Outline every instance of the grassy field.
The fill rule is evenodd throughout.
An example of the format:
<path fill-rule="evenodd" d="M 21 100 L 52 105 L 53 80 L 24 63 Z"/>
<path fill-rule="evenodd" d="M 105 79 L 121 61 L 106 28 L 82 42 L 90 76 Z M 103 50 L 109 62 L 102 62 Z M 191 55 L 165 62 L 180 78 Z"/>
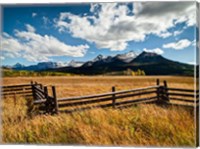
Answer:
<path fill-rule="evenodd" d="M 97 109 L 69 114 L 61 114 L 52 116 L 48 115 L 38 115 L 31 118 L 27 113 L 26 99 L 19 97 L 15 105 L 12 98 L 4 100 L 2 106 L 3 110 L 2 114 L 3 120 L 3 143 L 30 143 L 67 144 L 102 145 L 117 145 L 140 146 L 195 146 L 195 133 L 194 116 L 193 112 L 187 110 L 181 107 L 168 107 L 168 108 L 155 105 L 140 105 L 121 110 L 115 109 Z M 156 78 L 158 78 L 162 81 L 167 79 L 168 86 L 173 87 L 189 88 L 194 89 L 193 77 L 187 77 L 158 76 L 144 77 L 100 77 L 27 77 L 3 78 L 3 85 L 8 85 L 28 83 L 32 80 L 47 85 L 55 85 L 57 89 L 57 93 L 58 97 L 65 97 L 103 93 L 111 91 L 111 87 L 115 86 L 117 90 L 131 89 L 150 86 L 156 84 Z"/>
<path fill-rule="evenodd" d="M 162 85 L 164 80 L 168 81 L 168 86 L 171 87 L 177 87 L 193 89 L 194 87 L 194 81 L 193 77 L 188 77 L 158 76 L 143 76 L 133 77 L 129 76 L 113 77 L 105 77 L 101 76 L 97 77 L 80 77 L 76 76 L 78 77 L 19 77 L 11 78 L 7 77 L 2 80 L 4 85 L 8 85 L 19 84 L 29 83 L 33 80 L 48 86 L 55 85 L 58 93 L 57 96 L 60 97 L 67 97 L 84 95 L 88 95 L 92 94 L 110 92 L 112 87 L 112 86 L 116 86 L 116 90 L 121 90 L 138 88 L 157 85 L 156 84 L 156 79 L 159 78 Z"/>

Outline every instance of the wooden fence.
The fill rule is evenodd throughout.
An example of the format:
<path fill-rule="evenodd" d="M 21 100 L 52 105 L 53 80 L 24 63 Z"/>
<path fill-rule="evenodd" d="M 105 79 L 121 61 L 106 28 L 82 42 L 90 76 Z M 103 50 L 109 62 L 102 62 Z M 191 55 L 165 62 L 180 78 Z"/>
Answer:
<path fill-rule="evenodd" d="M 130 90 L 122 91 L 115 91 L 115 87 L 112 87 L 112 92 L 103 94 L 99 94 L 95 95 L 78 97 L 70 98 L 61 98 L 57 100 L 59 109 L 59 112 L 71 112 L 76 111 L 89 109 L 94 108 L 99 108 L 99 107 L 103 108 L 107 107 L 120 108 L 120 106 L 127 106 L 134 103 L 149 103 L 157 100 L 157 96 L 156 93 L 158 86 L 154 86 L 150 87 L 144 88 Z M 66 107 L 70 107 L 70 110 L 66 110 Z M 143 96 L 146 95 L 149 97 L 140 97 Z M 138 99 L 130 99 L 131 98 L 132 98 L 135 97 Z M 130 100 L 121 100 L 123 99 L 128 99 Z"/>
<path fill-rule="evenodd" d="M 31 96 L 32 96 L 32 89 L 31 84 L 20 84 L 22 85 L 3 86 L 1 88 L 1 95 L 5 97 L 15 97 L 19 95 L 21 96 L 21 95 L 26 97 Z"/>
<path fill-rule="evenodd" d="M 60 112 L 71 112 L 90 109 L 95 108 L 103 108 L 107 107 L 120 108 L 131 106 L 135 104 L 144 103 L 169 104 L 174 104 L 192 106 L 198 106 L 199 102 L 199 90 L 196 91 L 191 89 L 169 88 L 166 81 L 161 86 L 158 78 L 156 84 L 157 85 L 148 87 L 121 91 L 116 91 L 116 87 L 112 87 L 112 92 L 101 94 L 92 95 L 86 96 L 73 97 L 65 98 L 57 98 L 56 94 L 56 90 L 55 86 L 51 86 L 52 96 L 48 93 L 48 87 L 43 85 L 36 82 L 30 84 L 26 86 L 31 93 L 34 100 L 34 105 L 39 107 L 39 111 L 40 110 L 46 113 L 56 114 Z M 15 91 L 10 88 L 11 92 Z M 7 87 L 3 87 L 3 90 Z M 19 85 L 22 86 L 24 85 Z"/>
<path fill-rule="evenodd" d="M 175 104 L 181 105 L 192 106 L 197 105 L 198 107 L 199 99 L 199 90 L 190 89 L 178 88 L 172 88 L 167 86 L 167 82 L 165 81 L 162 83 L 164 84 L 163 86 L 159 86 L 158 101 L 164 102 L 162 101 L 164 101 L 168 103 L 168 104 L 172 104 L 177 105 Z"/>
<path fill-rule="evenodd" d="M 55 86 L 50 87 L 52 88 L 52 96 L 50 96 L 48 92 L 48 87 L 46 86 L 41 85 L 43 84 L 38 84 L 36 81 L 35 83 L 31 82 L 33 96 L 34 102 L 33 102 L 35 106 L 39 105 L 39 110 L 41 110 L 47 113 L 52 113 L 50 114 L 58 113 L 57 100 Z"/>

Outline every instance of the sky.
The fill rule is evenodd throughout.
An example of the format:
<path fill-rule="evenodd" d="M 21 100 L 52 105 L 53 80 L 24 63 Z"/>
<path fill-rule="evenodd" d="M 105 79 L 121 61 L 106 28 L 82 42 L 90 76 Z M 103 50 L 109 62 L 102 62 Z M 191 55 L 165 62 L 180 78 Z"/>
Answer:
<path fill-rule="evenodd" d="M 144 51 L 157 53 L 168 59 L 185 63 L 193 64 L 195 60 L 196 40 L 196 2 L 134 2 L 132 3 L 98 3 L 62 4 L 58 5 L 54 4 L 36 5 L 3 5 L 2 21 L 1 48 L 1 53 L 0 58 L 3 65 L 12 65 L 19 63 L 26 65 L 32 65 L 37 63 L 50 61 L 64 63 L 72 60 L 79 61 L 87 61 L 93 59 L 100 54 L 106 56 L 126 53 L 130 51 L 134 51 L 138 54 Z"/>

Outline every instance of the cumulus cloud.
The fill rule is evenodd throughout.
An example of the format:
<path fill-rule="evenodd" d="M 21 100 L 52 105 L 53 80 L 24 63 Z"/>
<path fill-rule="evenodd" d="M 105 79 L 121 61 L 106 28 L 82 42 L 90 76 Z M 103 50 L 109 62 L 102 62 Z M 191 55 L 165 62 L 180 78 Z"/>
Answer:
<path fill-rule="evenodd" d="M 145 49 L 147 48 L 143 49 L 143 51 L 148 52 L 155 53 L 161 55 L 165 52 L 159 48 L 151 49 Z"/>
<path fill-rule="evenodd" d="M 33 12 L 32 15 L 33 19 L 36 15 L 37 17 L 37 13 Z"/>
<path fill-rule="evenodd" d="M 196 6 L 194 2 L 135 2 L 132 9 L 126 4 L 109 3 L 105 3 L 91 4 L 90 11 L 92 15 L 77 15 L 67 12 L 61 12 L 59 18 L 54 19 L 55 25 L 60 32 L 67 32 L 71 33 L 73 37 L 80 38 L 92 43 L 95 43 L 98 48 L 107 48 L 112 51 L 121 50 L 125 50 L 127 46 L 129 41 L 135 41 L 137 42 L 144 41 L 147 35 L 153 34 L 160 37 L 165 38 L 174 35 L 167 30 L 175 26 L 179 23 L 184 22 L 189 26 L 195 25 L 195 6 Z"/>
<path fill-rule="evenodd" d="M 45 25 L 46 24 L 50 21 L 49 20 L 47 17 L 43 16 L 42 19 Z"/>
<path fill-rule="evenodd" d="M 163 33 L 161 33 L 156 36 L 158 36 L 164 38 L 170 37 L 172 34 L 173 33 L 167 32 Z"/>
<path fill-rule="evenodd" d="M 0 56 L 0 60 L 4 60 L 5 58 L 6 57 Z"/>
<path fill-rule="evenodd" d="M 184 30 L 176 30 L 178 31 L 174 31 L 173 35 L 174 33 L 174 36 L 181 35 L 179 34 L 183 33 Z"/>
<path fill-rule="evenodd" d="M 52 56 L 66 56 L 79 57 L 83 57 L 86 53 L 89 46 L 85 44 L 86 45 L 80 45 L 74 46 L 65 44 L 65 43 L 60 41 L 56 38 L 52 36 L 46 35 L 43 36 L 34 32 L 27 28 L 27 31 L 21 31 L 15 30 L 15 36 L 12 36 L 4 32 L 2 38 L 1 36 L 2 46 L 2 50 L 3 56 L 8 57 L 14 57 L 12 58 L 18 57 L 22 57 L 30 61 L 36 62 L 41 61 L 49 61 Z"/>
<path fill-rule="evenodd" d="M 174 42 L 168 43 L 163 45 L 163 48 L 171 48 L 176 50 L 180 50 L 188 47 L 193 43 L 187 39 L 183 39 L 181 40 L 177 41 L 179 42 Z"/>
<path fill-rule="evenodd" d="M 50 19 L 48 17 L 44 16 L 42 17 L 43 25 L 42 27 L 46 29 L 49 29 L 51 27 L 52 23 Z"/>
<path fill-rule="evenodd" d="M 36 31 L 34 27 L 29 24 L 27 24 L 25 25 L 27 30 L 30 32 L 35 32 Z"/>
<path fill-rule="evenodd" d="M 197 47 L 198 47 L 198 41 L 197 43 L 196 39 L 192 41 L 191 44 L 192 46 Z"/>

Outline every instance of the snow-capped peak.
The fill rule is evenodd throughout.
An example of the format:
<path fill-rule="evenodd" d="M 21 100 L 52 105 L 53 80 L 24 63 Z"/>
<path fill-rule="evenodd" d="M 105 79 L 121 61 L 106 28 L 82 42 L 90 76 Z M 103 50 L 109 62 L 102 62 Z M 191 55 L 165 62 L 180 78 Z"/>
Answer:
<path fill-rule="evenodd" d="M 118 54 L 116 57 L 119 59 L 124 61 L 125 62 L 129 62 L 133 60 L 133 59 L 137 57 L 137 54 L 135 52 L 131 51 L 130 52 L 123 54 Z"/>
<path fill-rule="evenodd" d="M 83 62 L 75 61 L 73 60 L 69 62 L 68 65 L 68 66 L 73 67 L 79 67 L 83 65 Z"/>

